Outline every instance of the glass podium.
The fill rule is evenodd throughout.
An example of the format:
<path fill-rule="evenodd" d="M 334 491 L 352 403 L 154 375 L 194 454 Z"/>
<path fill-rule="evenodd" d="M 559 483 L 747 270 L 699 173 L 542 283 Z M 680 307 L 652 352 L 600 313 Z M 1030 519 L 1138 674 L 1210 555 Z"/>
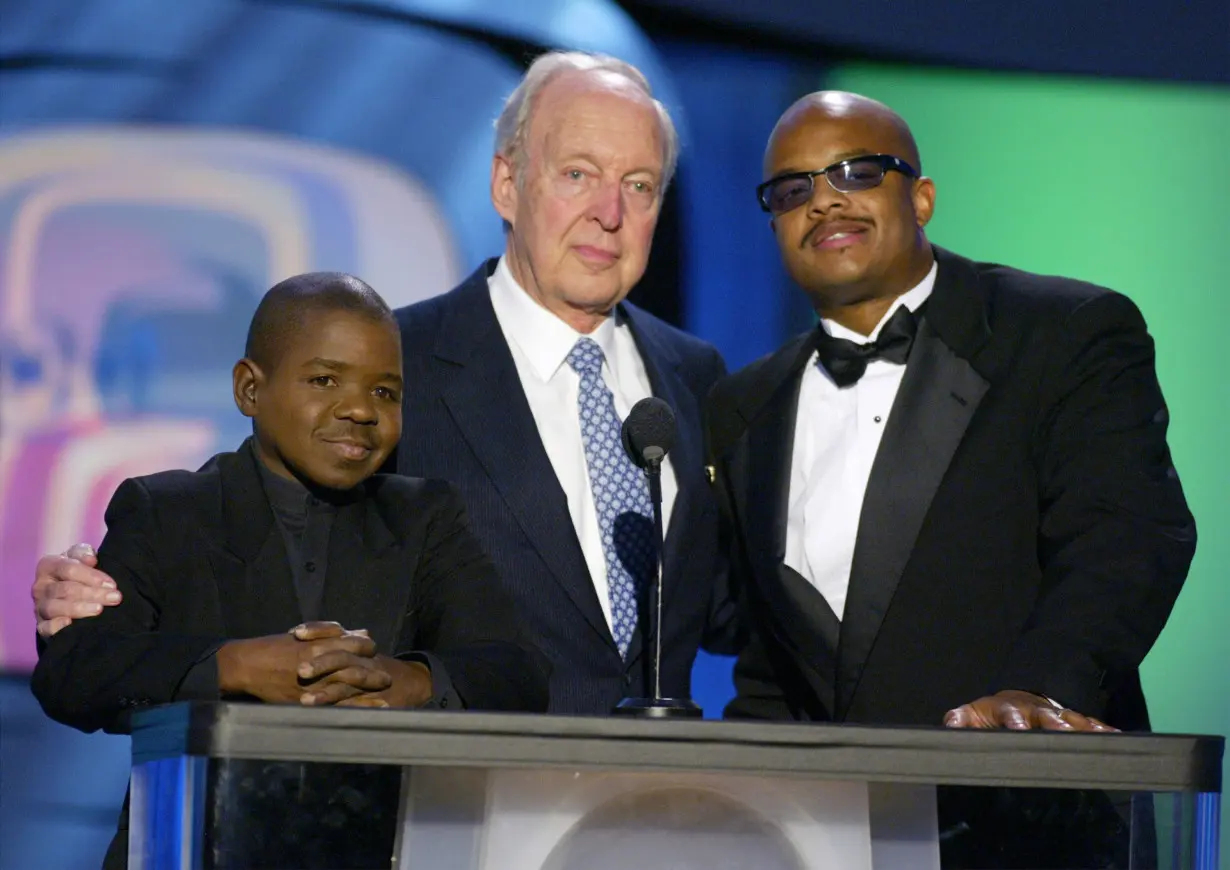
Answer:
<path fill-rule="evenodd" d="M 1218 858 L 1223 738 L 1179 735 L 985 732 L 883 727 L 573 717 L 193 703 L 140 711 L 133 719 L 129 860 L 130 870 L 343 870 L 658 870 L 937 870 L 945 868 L 1102 868 L 1222 870 Z"/>

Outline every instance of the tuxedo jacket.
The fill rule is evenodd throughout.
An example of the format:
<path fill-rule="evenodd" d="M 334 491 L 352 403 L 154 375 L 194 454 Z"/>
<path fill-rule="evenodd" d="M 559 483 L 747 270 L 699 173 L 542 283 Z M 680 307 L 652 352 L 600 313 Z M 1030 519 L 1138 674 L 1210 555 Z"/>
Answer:
<path fill-rule="evenodd" d="M 1087 284 L 974 262 L 935 247 L 938 274 L 871 471 L 858 528 L 845 612 L 838 618 L 814 586 L 783 564 L 793 442 L 802 371 L 814 349 L 806 334 L 723 381 L 713 391 L 709 422 L 711 461 L 733 544 L 732 569 L 746 598 L 755 637 L 738 661 L 731 716 L 938 726 L 946 710 L 1000 689 L 1030 690 L 1125 729 L 1148 727 L 1137 669 L 1168 617 L 1195 550 L 1195 530 L 1166 443 L 1167 411 L 1156 377 L 1153 345 L 1137 308 L 1124 296 Z"/>
<path fill-rule="evenodd" d="M 646 695 L 645 612 L 625 660 L 620 655 L 605 619 L 573 525 L 566 498 L 544 448 L 508 346 L 491 304 L 487 280 L 498 261 L 490 260 L 453 291 L 399 310 L 406 382 L 403 432 L 396 465 L 401 474 L 446 479 L 460 491 L 470 512 L 473 530 L 495 563 L 505 589 L 514 600 L 533 641 L 551 661 L 550 709 L 554 713 L 607 715 L 623 697 Z M 737 630 L 734 607 L 726 594 L 717 537 L 718 509 L 704 473 L 702 399 L 726 369 L 717 350 L 625 302 L 618 307 L 631 329 L 655 395 L 669 403 L 675 413 L 678 437 L 670 454 L 679 485 L 664 546 L 661 684 L 665 695 L 688 697 L 693 660 L 699 647 L 733 653 Z"/>
<path fill-rule="evenodd" d="M 124 481 L 105 512 L 108 531 L 98 551 L 99 567 L 115 580 L 124 600 L 96 617 L 75 621 L 45 643 L 32 679 L 33 692 L 51 718 L 84 730 L 125 731 L 131 709 L 185 699 L 178 691 L 192 668 L 225 641 L 283 633 L 303 621 L 288 559 L 251 450 L 216 455 L 197 472 L 170 471 Z M 518 630 L 513 610 L 491 563 L 470 531 L 460 497 L 444 483 L 379 474 L 366 480 L 334 516 L 320 618 L 368 630 L 381 654 L 429 659 L 433 668 L 442 667 L 466 708 L 543 711 L 547 703 L 547 663 Z"/>

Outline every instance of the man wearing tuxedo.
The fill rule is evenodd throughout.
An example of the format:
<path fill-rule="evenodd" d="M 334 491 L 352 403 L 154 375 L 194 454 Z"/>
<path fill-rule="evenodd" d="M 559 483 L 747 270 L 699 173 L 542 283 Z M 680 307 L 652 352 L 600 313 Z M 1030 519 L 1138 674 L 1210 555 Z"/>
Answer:
<path fill-rule="evenodd" d="M 744 591 L 754 638 L 738 660 L 732 717 L 964 727 L 1103 731 L 1149 727 L 1137 669 L 1167 620 L 1194 553 L 1195 531 L 1166 443 L 1167 411 L 1155 374 L 1153 345 L 1135 305 L 1119 294 L 1086 284 L 968 260 L 930 244 L 923 232 L 935 205 L 935 184 L 923 175 L 915 141 L 903 120 L 885 106 L 852 93 L 822 92 L 803 97 L 782 116 L 768 143 L 759 195 L 789 272 L 812 300 L 820 325 L 716 386 L 709 411 L 709 457 L 733 542 L 732 573 Z"/>
<path fill-rule="evenodd" d="M 234 366 L 234 398 L 242 414 L 253 419 L 253 434 L 236 452 L 217 455 L 198 472 L 172 471 L 124 481 L 107 507 L 107 531 L 97 561 L 123 594 L 123 602 L 99 616 L 75 622 L 44 643 L 31 687 L 49 716 L 80 729 L 127 732 L 132 709 L 176 701 L 233 698 L 298 704 L 542 711 L 547 704 L 547 665 L 519 631 L 517 617 L 490 561 L 470 530 L 461 501 L 448 483 L 374 474 L 398 443 L 401 429 L 401 348 L 394 314 L 371 288 L 349 275 L 318 273 L 287 279 L 268 292 L 254 315 L 244 358 Z M 126 828 L 123 824 L 105 866 L 122 866 Z"/>
<path fill-rule="evenodd" d="M 619 423 L 637 401 L 653 394 L 673 407 L 679 432 L 662 472 L 664 523 L 662 692 L 686 698 L 697 648 L 732 653 L 740 640 L 719 557 L 717 506 L 704 475 L 701 402 L 726 368 L 716 350 L 623 301 L 644 273 L 662 200 L 676 165 L 678 142 L 671 119 L 638 70 L 614 58 L 553 51 L 535 60 L 498 117 L 491 175 L 491 199 L 506 228 L 506 251 L 447 294 L 398 310 L 404 356 L 405 420 L 395 468 L 408 476 L 447 479 L 461 492 L 481 542 L 526 621 L 530 636 L 551 661 L 551 712 L 606 715 L 626 696 L 647 696 L 643 593 L 651 571 L 652 523 L 617 521 L 624 512 L 651 517 L 647 483 L 620 448 Z M 34 591 L 41 635 L 109 603 L 105 579 L 73 559 L 46 556 L 39 564 Z"/>

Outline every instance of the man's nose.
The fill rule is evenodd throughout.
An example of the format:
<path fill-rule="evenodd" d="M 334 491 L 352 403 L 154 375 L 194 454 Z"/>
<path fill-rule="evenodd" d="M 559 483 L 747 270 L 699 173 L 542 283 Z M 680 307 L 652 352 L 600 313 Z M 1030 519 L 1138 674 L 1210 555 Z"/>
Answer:
<path fill-rule="evenodd" d="M 844 207 L 849 201 L 847 195 L 835 189 L 825 176 L 822 174 L 815 177 L 813 181 L 813 189 L 807 206 L 809 214 L 823 214 L 836 207 Z"/>
<path fill-rule="evenodd" d="M 592 207 L 592 215 L 606 231 L 611 232 L 617 231 L 622 224 L 624 208 L 622 184 L 617 182 L 603 184 L 595 195 L 595 200 Z"/>
<path fill-rule="evenodd" d="M 335 416 L 341 419 L 348 419 L 357 423 L 374 423 L 378 418 L 373 398 L 366 390 L 356 390 L 345 395 L 335 407 Z"/>

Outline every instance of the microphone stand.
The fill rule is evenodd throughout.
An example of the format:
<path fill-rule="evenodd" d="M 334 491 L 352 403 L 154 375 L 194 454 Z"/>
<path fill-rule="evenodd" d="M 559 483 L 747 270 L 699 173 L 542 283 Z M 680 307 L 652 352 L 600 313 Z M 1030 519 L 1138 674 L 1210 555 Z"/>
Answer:
<path fill-rule="evenodd" d="M 664 538 L 662 511 L 661 464 L 666 454 L 660 447 L 652 446 L 644 449 L 645 469 L 648 478 L 655 530 L 654 535 L 655 564 L 654 585 L 651 595 L 651 606 L 653 630 L 653 647 L 650 662 L 649 684 L 652 691 L 652 698 L 624 698 L 613 712 L 618 715 L 657 719 L 676 718 L 698 718 L 702 716 L 702 709 L 690 699 L 662 698 L 660 672 L 661 663 Z"/>

